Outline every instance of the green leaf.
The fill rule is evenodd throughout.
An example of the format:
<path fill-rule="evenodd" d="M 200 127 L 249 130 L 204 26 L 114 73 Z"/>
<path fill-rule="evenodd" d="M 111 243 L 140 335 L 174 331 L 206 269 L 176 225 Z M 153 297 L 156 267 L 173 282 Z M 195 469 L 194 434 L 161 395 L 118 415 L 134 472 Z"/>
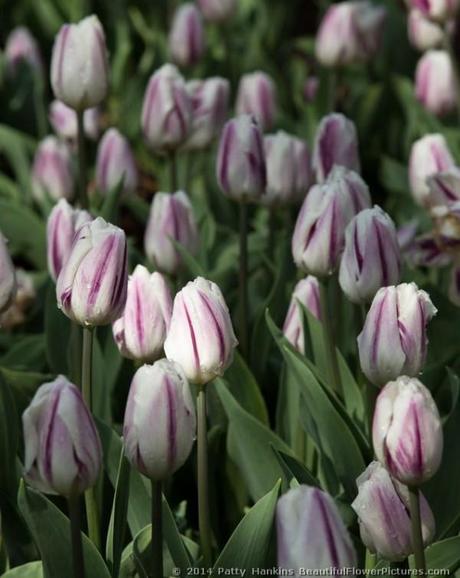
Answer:
<path fill-rule="evenodd" d="M 437 570 L 442 569 L 448 570 L 449 575 L 450 575 L 460 568 L 460 536 L 456 536 L 445 540 L 434 543 L 425 549 L 425 555 L 428 570 L 433 569 Z M 414 557 L 410 556 L 409 561 L 410 567 L 414 569 Z"/>
<path fill-rule="evenodd" d="M 274 448 L 272 448 L 283 470 L 284 475 L 288 488 L 295 479 L 299 484 L 303 484 L 311 486 L 320 487 L 319 481 L 309 472 L 307 468 L 296 459 L 289 455 Z"/>
<path fill-rule="evenodd" d="M 43 566 L 41 561 L 34 561 L 14 568 L 10 570 L 3 574 L 1 578 L 43 578 Z"/>
<path fill-rule="evenodd" d="M 193 278 L 200 276 L 209 278 L 205 270 L 192 253 L 185 247 L 182 244 L 171 238 L 170 239 L 181 258 L 183 264 L 185 268 L 191 276 Z"/>
<path fill-rule="evenodd" d="M 45 358 L 46 352 L 44 336 L 42 334 L 38 335 L 30 334 L 32 335 L 25 335 L 14 345 L 9 350 L 9 351 L 0 358 L 0 365 L 22 371 L 27 371 L 28 369 L 41 370 L 46 368 Z"/>
<path fill-rule="evenodd" d="M 8 384 L 13 394 L 19 415 L 23 413 L 39 386 L 53 380 L 54 376 L 52 375 L 35 372 L 28 372 L 13 370 L 9 368 L 0 367 L 0 374 Z"/>
<path fill-rule="evenodd" d="M 16 471 L 16 455 L 18 444 L 18 431 L 19 427 L 18 420 L 18 415 L 16 410 L 14 398 L 10 388 L 3 376 L 0 379 L 0 462 L 2 466 L 0 469 L 0 491 L 14 497 L 17 492 L 17 487 L 18 481 Z"/>

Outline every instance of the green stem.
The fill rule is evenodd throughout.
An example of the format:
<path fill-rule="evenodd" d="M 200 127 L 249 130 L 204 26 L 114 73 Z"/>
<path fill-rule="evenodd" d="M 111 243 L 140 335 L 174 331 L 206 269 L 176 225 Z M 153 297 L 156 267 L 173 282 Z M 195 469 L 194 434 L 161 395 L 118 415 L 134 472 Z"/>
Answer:
<path fill-rule="evenodd" d="M 248 353 L 248 290 L 247 286 L 248 282 L 248 253 L 247 249 L 248 233 L 248 206 L 244 201 L 240 203 L 240 257 L 239 280 L 240 319 L 240 327 L 239 336 L 240 348 L 243 356 L 247 357 Z"/>
<path fill-rule="evenodd" d="M 341 381 L 336 347 L 335 344 L 331 318 L 328 302 L 327 288 L 324 281 L 319 283 L 320 287 L 320 291 L 321 309 L 325 347 L 329 360 L 330 379 L 333 388 L 338 395 L 341 395 L 342 391 Z"/>
<path fill-rule="evenodd" d="M 372 570 L 375 568 L 377 560 L 376 559 L 376 555 L 372 553 L 367 549 L 366 548 L 365 565 L 365 569 L 368 570 Z"/>
<path fill-rule="evenodd" d="M 275 210 L 272 206 L 267 210 L 269 211 L 268 220 L 268 255 L 271 260 L 275 259 L 274 258 L 275 252 L 275 239 L 276 221 L 276 217 Z"/>
<path fill-rule="evenodd" d="M 178 174 L 177 157 L 177 153 L 174 149 L 170 154 L 169 157 L 170 179 L 170 183 L 171 193 L 175 193 L 178 189 Z"/>
<path fill-rule="evenodd" d="M 87 175 L 86 154 L 85 143 L 84 120 L 84 111 L 77 111 L 77 129 L 78 153 L 79 171 L 78 169 L 79 198 L 80 204 L 82 208 L 87 209 L 89 205 L 87 193 Z"/>
<path fill-rule="evenodd" d="M 73 565 L 73 574 L 74 578 L 85 578 L 85 574 L 83 550 L 82 542 L 81 527 L 80 496 L 74 496 L 69 498 L 68 503 L 70 521 L 71 531 L 72 557 Z"/>
<path fill-rule="evenodd" d="M 161 481 L 155 481 L 151 480 L 152 509 L 151 513 L 152 529 L 152 538 L 151 542 L 152 550 L 152 578 L 163 578 L 163 540 L 162 517 L 162 485 Z"/>
<path fill-rule="evenodd" d="M 410 508 L 411 525 L 412 533 L 412 543 L 414 554 L 416 569 L 420 571 L 419 573 L 426 574 L 426 565 L 422 531 L 420 507 L 420 495 L 418 487 L 412 487 L 408 486 L 410 502 L 409 504 Z"/>
<path fill-rule="evenodd" d="M 198 492 L 199 526 L 201 548 L 203 556 L 205 568 L 211 568 L 212 564 L 212 533 L 210 520 L 209 503 L 208 478 L 208 455 L 207 430 L 206 391 L 205 386 L 200 386 L 198 391 L 197 406 L 197 426 Z"/>
<path fill-rule="evenodd" d="M 74 322 L 71 322 L 70 335 L 70 349 L 69 354 L 70 376 L 72 383 L 76 384 L 81 390 L 82 380 L 81 372 L 82 368 L 82 329 L 80 325 Z"/>

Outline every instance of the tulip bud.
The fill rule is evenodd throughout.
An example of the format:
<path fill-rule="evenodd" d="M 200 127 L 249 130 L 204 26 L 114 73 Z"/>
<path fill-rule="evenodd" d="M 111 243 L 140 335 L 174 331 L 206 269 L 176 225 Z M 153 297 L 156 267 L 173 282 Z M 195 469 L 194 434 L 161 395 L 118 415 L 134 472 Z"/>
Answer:
<path fill-rule="evenodd" d="M 39 47 L 35 39 L 26 27 L 20 26 L 11 31 L 7 38 L 5 48 L 5 55 L 7 70 L 14 76 L 18 71 L 22 63 L 26 63 L 33 70 L 40 74 L 43 72 L 43 63 Z"/>
<path fill-rule="evenodd" d="M 74 183 L 71 166 L 70 154 L 67 146 L 52 136 L 47 136 L 39 145 L 35 154 L 32 170 L 31 180 L 33 196 L 39 201 L 48 197 L 55 200 L 62 198 L 72 198 L 74 190 Z"/>
<path fill-rule="evenodd" d="M 155 271 L 152 275 L 143 265 L 138 265 L 128 281 L 127 299 L 123 315 L 113 323 L 113 333 L 115 341 L 122 355 L 128 358 L 146 362 L 153 362 L 161 356 L 172 313 L 172 300 L 170 290 L 163 276 Z"/>
<path fill-rule="evenodd" d="M 409 178 L 412 195 L 416 203 L 427 208 L 429 204 L 429 197 L 430 191 L 427 180 L 431 176 L 437 173 L 445 171 L 456 165 L 443 134 L 429 134 L 414 142 L 412 146 L 409 163 Z"/>
<path fill-rule="evenodd" d="M 361 538 L 364 544 L 369 551 L 376 554 L 389 561 L 398 561 L 406 558 L 413 553 L 411 526 L 411 520 L 409 514 L 409 495 L 408 488 L 392 478 L 386 469 L 379 462 L 373 461 L 357 479 L 358 495 L 351 505 L 358 516 Z M 426 546 L 433 540 L 435 529 L 435 523 L 433 514 L 424 496 L 420 493 L 420 502 L 423 542 Z"/>
<path fill-rule="evenodd" d="M 224 23 L 233 17 L 237 8 L 237 0 L 198 0 L 198 5 L 206 20 L 218 24 Z"/>
<path fill-rule="evenodd" d="M 255 118 L 263 130 L 268 130 L 273 126 L 276 115 L 276 88 L 270 76 L 263 72 L 256 72 L 243 75 L 239 84 L 236 105 L 236 111 L 237 115 L 242 115 L 246 114 L 251 115 Z"/>
<path fill-rule="evenodd" d="M 50 104 L 49 113 L 49 120 L 52 127 L 55 132 L 60 138 L 68 140 L 72 143 L 76 143 L 78 134 L 77 123 L 77 117 L 75 111 L 60 101 L 55 100 Z M 97 140 L 99 133 L 100 115 L 98 107 L 85 110 L 83 115 L 83 119 L 85 136 L 92 140 Z"/>
<path fill-rule="evenodd" d="M 289 135 L 282 130 L 274 135 L 265 136 L 264 143 L 267 173 L 267 182 L 266 193 L 263 198 L 264 203 L 272 206 L 289 204 L 303 200 L 309 188 L 312 178 L 310 168 L 310 157 L 308 148 L 305 142 Z"/>
<path fill-rule="evenodd" d="M 199 236 L 192 206 L 186 193 L 181 191 L 172 194 L 157 192 L 154 197 L 151 205 L 150 214 L 144 238 L 144 244 L 146 255 L 156 268 L 165 273 L 173 275 L 177 274 L 182 265 L 182 259 L 173 242 L 177 242 L 184 246 L 190 253 L 195 254 L 199 246 Z"/>
<path fill-rule="evenodd" d="M 426 292 L 418 289 L 415 283 L 405 283 L 397 286 L 385 287 L 378 290 L 367 315 L 363 330 L 358 338 L 359 355 L 361 367 L 368 380 L 377 385 L 382 385 L 402 375 L 415 376 L 419 374 L 425 361 L 427 345 L 426 326 L 437 311 Z"/>
<path fill-rule="evenodd" d="M 95 326 L 108 324 L 116 320 L 122 313 L 125 305 L 127 292 L 127 250 L 125 233 L 121 229 L 105 222 L 103 218 L 99 217 L 93 221 L 86 223 L 77 231 L 70 255 L 64 264 L 57 280 L 56 290 L 58 305 L 69 318 L 83 325 Z"/>
<path fill-rule="evenodd" d="M 303 93 L 305 102 L 309 103 L 314 102 L 317 96 L 319 89 L 320 85 L 320 81 L 318 77 L 309 77 L 305 82 L 303 88 Z"/>
<path fill-rule="evenodd" d="M 364 210 L 354 217 L 346 229 L 345 238 L 345 247 L 340 266 L 339 278 L 340 286 L 347 297 L 354 303 L 361 304 L 371 301 L 378 290 L 382 287 L 399 283 L 400 274 L 400 254 L 395 226 L 390 217 L 379 207 L 375 206 L 374 208 Z"/>
<path fill-rule="evenodd" d="M 225 78 L 215 77 L 201 81 L 199 80 L 194 80 L 187 83 L 186 87 L 192 103 L 193 114 L 192 119 L 192 124 L 189 137 L 184 146 L 185 150 L 200 150 L 208 148 L 219 135 L 228 115 L 230 88 L 229 82 Z"/>
<path fill-rule="evenodd" d="M 79 111 L 97 106 L 105 99 L 108 89 L 108 69 L 107 52 L 103 28 L 98 18 L 94 15 L 85 18 L 76 24 L 66 24 L 62 26 L 56 38 L 52 53 L 51 70 L 51 84 L 56 97 L 70 107 Z"/>
<path fill-rule="evenodd" d="M 87 408 L 77 387 L 61 375 L 51 382 L 43 384 L 36 392 L 30 404 L 22 415 L 25 448 L 24 473 L 27 482 L 40 491 L 51 494 L 57 494 L 67 497 L 78 495 L 96 483 L 101 468 L 102 452 L 100 440 L 93 419 Z"/>
<path fill-rule="evenodd" d="M 320 291 L 318 280 L 312 276 L 308 276 L 296 284 L 291 300 L 283 328 L 283 334 L 299 353 L 305 354 L 304 317 L 301 306 L 304 306 L 316 319 L 321 320 Z"/>
<path fill-rule="evenodd" d="M 410 9 L 418 9 L 425 17 L 437 22 L 443 23 L 455 15 L 458 8 L 458 0 L 406 0 L 406 1 Z"/>
<path fill-rule="evenodd" d="M 292 250 L 294 261 L 299 268 L 319 277 L 331 274 L 338 266 L 345 240 L 345 229 L 353 217 L 363 209 L 370 207 L 370 195 L 366 185 L 359 175 L 342 167 L 336 167 L 330 175 L 327 181 L 321 185 L 315 185 L 308 193 L 298 216 L 292 240 Z"/>
<path fill-rule="evenodd" d="M 443 27 L 427 18 L 420 9 L 414 9 L 410 11 L 408 19 L 408 34 L 410 42 L 414 47 L 422 52 L 441 46 L 444 39 L 444 32 Z"/>
<path fill-rule="evenodd" d="M 176 363 L 163 359 L 151 365 L 144 365 L 138 369 L 132 380 L 125 412 L 123 431 L 126 455 L 133 466 L 150 479 L 160 482 L 171 475 L 183 465 L 190 454 L 196 434 L 196 419 L 195 410 L 188 382 L 181 367 Z"/>
<path fill-rule="evenodd" d="M 191 100 L 187 92 L 185 82 L 175 66 L 169 64 L 165 64 L 151 76 L 144 98 L 142 113 L 142 128 L 147 144 L 154 150 L 163 151 L 174 150 L 185 142 L 191 128 L 192 116 L 192 105 Z"/>
<path fill-rule="evenodd" d="M 323 182 L 336 164 L 345 167 L 360 173 L 360 164 L 358 146 L 358 140 L 356 128 L 353 122 L 343 115 L 339 113 L 334 113 L 324 117 L 318 127 L 315 138 L 313 157 L 313 166 L 316 176 L 318 182 Z"/>
<path fill-rule="evenodd" d="M 264 194 L 266 183 L 266 167 L 262 134 L 256 122 L 249 115 L 243 115 L 227 122 L 223 130 L 218 151 L 217 164 L 217 179 L 222 192 L 232 199 L 239 201 L 256 200 Z"/>
<path fill-rule="evenodd" d="M 207 280 L 200 277 L 189 283 L 175 296 L 170 326 L 164 346 L 166 357 L 180 364 L 189 380 L 193 383 L 203 385 L 222 375 L 233 360 L 233 351 L 237 344 L 229 312 L 224 298 L 218 286 Z"/>
<path fill-rule="evenodd" d="M 455 110 L 457 99 L 457 91 L 455 73 L 451 59 L 447 51 L 439 50 L 430 50 L 422 56 L 417 65 L 415 82 L 416 86 L 415 91 L 416 97 L 423 106 L 429 111 L 438 116 L 443 116 Z"/>
<path fill-rule="evenodd" d="M 398 481 L 411 486 L 418 485 L 430 479 L 436 472 L 441 462 L 443 447 L 443 438 L 442 425 L 437 407 L 429 391 L 418 379 L 402 376 L 388 383 L 381 391 L 376 402 L 372 430 L 373 446 L 376 457 Z"/>
<path fill-rule="evenodd" d="M 386 15 L 385 9 L 370 2 L 358 1 L 354 2 L 342 2 L 329 7 L 322 21 L 316 38 L 315 49 L 316 57 L 323 66 L 334 67 L 369 61 L 378 51 L 382 39 L 384 22 Z"/>
<path fill-rule="evenodd" d="M 122 183 L 122 191 L 125 193 L 135 192 L 138 182 L 138 173 L 134 157 L 128 141 L 117 129 L 111 128 L 105 134 L 100 143 L 98 148 L 96 170 L 96 183 L 98 190 L 104 193 L 108 193 L 113 190 Z"/>
<path fill-rule="evenodd" d="M 70 255 L 75 235 L 82 225 L 92 220 L 91 215 L 86 211 L 74 209 L 65 199 L 61 199 L 54 207 L 48 218 L 47 225 L 47 253 L 48 269 L 53 280 L 56 281 L 63 266 L 66 262 Z"/>
<path fill-rule="evenodd" d="M 15 296 L 16 288 L 16 279 L 14 267 L 7 247 L 7 241 L 0 232 L 0 312 L 3 312 L 10 304 Z"/>
<path fill-rule="evenodd" d="M 334 575 L 332 569 L 356 568 L 356 556 L 352 541 L 331 496 L 317 488 L 303 485 L 291 489 L 278 500 L 276 515 L 277 539 L 277 556 L 278 566 L 283 570 L 292 572 L 291 576 L 300 577 L 303 570 L 312 570 L 316 572 L 323 570 L 329 570 L 328 575 Z"/>
<path fill-rule="evenodd" d="M 451 167 L 445 171 L 437 173 L 427 178 L 426 182 L 427 182 L 429 189 L 429 194 L 427 200 L 427 204 L 431 208 L 441 206 L 448 207 L 460 202 L 460 169 L 456 167 Z"/>
<path fill-rule="evenodd" d="M 203 26 L 201 14 L 197 7 L 192 3 L 185 3 L 178 7 L 174 15 L 172 25 L 169 36 L 169 51 L 173 62 L 183 67 L 190 67 L 196 65 L 203 55 L 205 47 Z"/>
<path fill-rule="evenodd" d="M 0 327 L 5 330 L 12 329 L 25 323 L 26 319 L 26 315 L 28 310 L 35 299 L 37 293 L 31 275 L 22 269 L 18 268 L 15 270 L 16 284 L 16 291 L 13 300 L 3 313 L 0 314 Z"/>

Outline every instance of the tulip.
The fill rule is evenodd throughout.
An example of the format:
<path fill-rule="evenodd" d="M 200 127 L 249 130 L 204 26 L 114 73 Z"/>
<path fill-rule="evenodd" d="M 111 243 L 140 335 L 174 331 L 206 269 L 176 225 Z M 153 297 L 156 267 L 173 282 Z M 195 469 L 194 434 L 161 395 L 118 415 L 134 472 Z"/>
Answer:
<path fill-rule="evenodd" d="M 26 63 L 32 70 L 40 74 L 43 72 L 43 63 L 39 47 L 35 39 L 26 27 L 20 26 L 11 31 L 7 38 L 5 48 L 5 56 L 7 69 L 11 74 L 15 75 L 18 71 L 22 63 Z"/>
<path fill-rule="evenodd" d="M 272 206 L 293 203 L 303 200 L 307 192 L 312 179 L 310 167 L 310 157 L 307 143 L 289 135 L 281 130 L 276 135 L 265 136 L 264 143 L 267 172 L 267 180 L 266 193 L 263 198 L 264 203 Z"/>
<path fill-rule="evenodd" d="M 171 321 L 164 347 L 167 358 L 180 364 L 189 380 L 200 385 L 204 385 L 215 378 L 222 375 L 233 360 L 233 351 L 237 344 L 229 312 L 223 296 L 217 285 L 198 276 L 193 282 L 190 282 L 175 296 Z"/>
<path fill-rule="evenodd" d="M 196 65 L 203 55 L 205 47 L 203 26 L 201 14 L 197 7 L 192 3 L 185 3 L 178 7 L 174 15 L 171 30 L 169 36 L 169 51 L 173 62 L 183 67 L 190 67 Z"/>
<path fill-rule="evenodd" d="M 72 143 L 77 142 L 77 117 L 74 110 L 70 108 L 58 100 L 54 100 L 50 105 L 49 110 L 49 120 L 52 127 L 55 132 L 60 138 L 68 140 Z M 85 136 L 93 140 L 97 140 L 99 133 L 100 115 L 98 107 L 85 110 L 83 116 L 83 120 Z"/>
<path fill-rule="evenodd" d="M 199 80 L 194 80 L 187 83 L 187 91 L 191 99 L 193 112 L 192 117 L 192 123 L 189 136 L 184 146 L 185 150 L 202 150 L 208 148 L 219 135 L 228 115 L 230 88 L 229 82 L 225 78 L 215 77 L 201 81 Z"/>
<path fill-rule="evenodd" d="M 56 97 L 74 110 L 79 111 L 97 106 L 105 99 L 108 89 L 108 69 L 107 52 L 103 28 L 98 18 L 93 15 L 85 18 L 76 24 L 66 24 L 62 26 L 56 38 L 52 53 L 51 70 L 51 84 Z"/>
<path fill-rule="evenodd" d="M 7 241 L 0 232 L 0 312 L 3 312 L 11 304 L 16 292 L 16 277 L 14 268 L 7 246 Z"/>
<path fill-rule="evenodd" d="M 311 274 L 321 277 L 331 274 L 338 265 L 345 241 L 345 229 L 353 217 L 363 209 L 370 207 L 370 195 L 366 185 L 359 175 L 342 167 L 336 167 L 325 183 L 312 187 L 305 200 L 298 216 L 292 240 L 292 252 L 296 266 Z"/>
<path fill-rule="evenodd" d="M 376 554 L 389 561 L 398 561 L 406 558 L 413 553 L 411 529 L 411 520 L 409 514 L 409 495 L 407 487 L 392 478 L 386 469 L 378 462 L 373 461 L 357 479 L 358 494 L 351 506 L 358 516 L 361 538 L 364 544 L 369 551 Z M 435 523 L 432 512 L 425 498 L 421 494 L 420 498 L 422 529 L 424 544 L 428 545 L 434 537 Z"/>
<path fill-rule="evenodd" d="M 315 49 L 316 57 L 323 66 L 336 67 L 370 60 L 378 51 L 382 40 L 384 21 L 386 17 L 385 9 L 370 2 L 360 1 L 336 3 L 329 7 L 322 21 L 316 38 Z"/>
<path fill-rule="evenodd" d="M 15 270 L 16 284 L 16 289 L 13 300 L 3 313 L 0 314 L 0 327 L 7 330 L 12 329 L 23 324 L 26 320 L 26 314 L 28 309 L 35 299 L 37 293 L 31 275 L 22 269 L 18 268 Z"/>
<path fill-rule="evenodd" d="M 279 499 L 276 512 L 277 542 L 277 558 L 279 567 L 297 577 L 301 576 L 304 570 L 312 570 L 316 572 L 323 570 L 329 570 L 329 575 L 333 575 L 332 569 L 356 568 L 356 556 L 352 541 L 342 520 L 333 499 L 329 495 L 317 488 L 303 485 L 291 489 Z"/>
<path fill-rule="evenodd" d="M 416 486 L 430 479 L 436 472 L 441 462 L 443 447 L 443 439 L 442 426 L 438 410 L 429 390 L 418 379 L 402 376 L 388 383 L 381 391 L 376 402 L 372 430 L 373 446 L 376 457 L 387 469 L 392 476 L 402 483 L 412 486 Z"/>
<path fill-rule="evenodd" d="M 32 170 L 31 179 L 32 191 L 35 198 L 40 201 L 48 197 L 55 200 L 62 198 L 72 198 L 74 190 L 74 182 L 72 173 L 70 153 L 67 146 L 52 136 L 47 136 L 39 145 L 35 154 Z"/>
<path fill-rule="evenodd" d="M 318 77 L 311 77 L 306 80 L 304 84 L 303 89 L 304 100 L 308 103 L 314 102 L 317 96 L 319 89 L 320 85 L 320 81 Z"/>
<path fill-rule="evenodd" d="M 416 97 L 427 110 L 438 116 L 443 116 L 455 110 L 457 99 L 457 90 L 455 72 L 450 55 L 446 51 L 440 50 L 430 50 L 423 55 L 417 64 L 415 81 L 416 87 L 415 91 Z"/>
<path fill-rule="evenodd" d="M 431 208 L 441 206 L 448 207 L 460 202 L 460 169 L 457 167 L 451 167 L 445 171 L 437 173 L 427 178 L 427 182 L 429 189 L 429 193 L 427 203 Z"/>
<path fill-rule="evenodd" d="M 161 356 L 172 313 L 172 300 L 170 290 L 163 276 L 155 271 L 152 275 L 143 265 L 138 265 L 128 281 L 127 299 L 123 315 L 113 323 L 114 338 L 120 352 L 124 357 L 146 362 L 153 362 Z"/>
<path fill-rule="evenodd" d="M 452 251 L 456 254 L 460 244 L 460 201 L 452 204 L 448 207 L 444 206 L 439 206 L 432 208 L 431 215 L 433 219 L 435 232 L 435 240 L 441 251 Z"/>
<path fill-rule="evenodd" d="M 359 355 L 362 370 L 368 379 L 376 385 L 382 385 L 402 375 L 415 376 L 419 374 L 425 361 L 427 345 L 426 326 L 437 311 L 426 292 L 418 289 L 415 283 L 405 283 L 397 286 L 384 287 L 377 292 L 366 318 L 363 330 L 358 338 Z"/>
<path fill-rule="evenodd" d="M 143 474 L 154 481 L 161 481 L 171 475 L 183 465 L 190 454 L 196 434 L 196 414 L 188 382 L 180 366 L 163 358 L 152 365 L 144 365 L 138 369 L 133 378 L 130 389 L 124 419 L 123 432 L 126 455 L 133 466 Z"/>
<path fill-rule="evenodd" d="M 371 301 L 378 290 L 382 287 L 399 283 L 400 276 L 400 254 L 395 226 L 390 217 L 379 207 L 375 206 L 374 208 L 365 210 L 356 215 L 347 227 L 345 235 L 345 247 L 340 266 L 339 278 L 340 286 L 345 294 L 353 303 L 362 304 Z"/>
<path fill-rule="evenodd" d="M 430 134 L 425 136 L 413 143 L 410 155 L 409 166 L 409 178 L 412 195 L 416 203 L 425 207 L 429 205 L 429 196 L 430 190 L 427 181 L 428 177 L 440 172 L 445 171 L 456 165 L 444 136 L 440 134 Z"/>
<path fill-rule="evenodd" d="M 450 264 L 451 258 L 449 254 L 443 251 L 443 247 L 441 246 L 439 237 L 431 233 L 427 233 L 416 237 L 406 251 L 408 260 L 412 267 L 444 267 Z"/>
<path fill-rule="evenodd" d="M 206 20 L 218 24 L 224 23 L 233 17 L 237 8 L 237 0 L 198 0 L 198 5 Z"/>
<path fill-rule="evenodd" d="M 242 115 L 246 114 L 251 115 L 255 118 L 263 130 L 268 130 L 273 126 L 276 115 L 276 89 L 273 80 L 264 72 L 257 71 L 250 74 L 243 75 L 239 84 L 236 105 L 236 111 L 237 115 Z"/>
<path fill-rule="evenodd" d="M 318 280 L 312 276 L 308 276 L 296 284 L 291 300 L 283 328 L 283 334 L 288 340 L 300 353 L 305 354 L 304 317 L 301 305 L 304 306 L 316 319 L 321 320 L 320 291 Z"/>
<path fill-rule="evenodd" d="M 36 392 L 30 404 L 22 415 L 25 448 L 24 473 L 27 482 L 40 491 L 51 494 L 58 494 L 68 498 L 80 494 L 95 484 L 101 468 L 102 452 L 100 440 L 93 420 L 83 400 L 78 388 L 61 375 L 51 382 L 43 384 Z"/>
<path fill-rule="evenodd" d="M 425 17 L 437 22 L 443 23 L 455 15 L 458 8 L 458 0 L 406 0 L 408 5 L 412 9 L 418 9 Z"/>
<path fill-rule="evenodd" d="M 255 200 L 264 194 L 266 183 L 266 168 L 262 134 L 256 122 L 249 115 L 243 115 L 227 122 L 223 130 L 218 151 L 217 164 L 217 180 L 222 191 L 229 197 L 239 201 Z"/>
<path fill-rule="evenodd" d="M 397 233 L 398 245 L 402 254 L 408 251 L 412 247 L 416 237 L 419 224 L 419 220 L 415 218 L 403 224 L 397 229 Z"/>
<path fill-rule="evenodd" d="M 174 241 L 184 246 L 190 253 L 195 254 L 199 246 L 199 236 L 192 206 L 187 195 L 182 190 L 172 194 L 161 192 L 156 193 L 153 199 L 148 222 L 145 234 L 144 243 L 146 255 L 156 268 L 165 273 L 172 275 L 177 274 L 182 265 L 182 259 L 173 242 Z"/>
<path fill-rule="evenodd" d="M 360 173 L 360 166 L 357 131 L 354 123 L 342 114 L 333 113 L 324 117 L 318 127 L 315 138 L 313 157 L 313 166 L 316 176 L 318 182 L 324 182 L 335 165 L 343 166 Z"/>
<path fill-rule="evenodd" d="M 117 129 L 111 128 L 105 134 L 100 143 L 98 148 L 96 168 L 96 183 L 98 190 L 104 193 L 108 193 L 121 184 L 123 193 L 135 192 L 138 182 L 138 173 L 134 157 L 128 141 Z"/>
<path fill-rule="evenodd" d="M 418 9 L 414 9 L 410 11 L 408 19 L 408 34 L 410 42 L 414 47 L 422 52 L 432 49 L 437 48 L 442 45 L 444 38 L 444 31 L 442 27 L 425 16 L 423 12 Z"/>
<path fill-rule="evenodd" d="M 69 258 L 65 262 L 57 280 L 56 290 L 58 305 L 69 318 L 85 326 L 93 326 L 109 324 L 116 320 L 122 314 L 126 300 L 127 290 L 127 250 L 125 234 L 121 229 L 105 222 L 103 218 L 99 217 L 93 221 L 86 223 L 77 231 Z"/>

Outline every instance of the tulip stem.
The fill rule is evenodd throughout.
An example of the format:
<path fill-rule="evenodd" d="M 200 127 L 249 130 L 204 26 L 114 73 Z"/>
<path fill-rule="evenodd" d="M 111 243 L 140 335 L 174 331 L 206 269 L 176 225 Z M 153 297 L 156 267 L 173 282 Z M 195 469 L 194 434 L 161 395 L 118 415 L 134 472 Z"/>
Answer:
<path fill-rule="evenodd" d="M 323 323 L 323 331 L 325 348 L 329 359 L 329 367 L 331 383 L 333 388 L 338 395 L 342 395 L 342 390 L 339 366 L 333 331 L 329 306 L 328 301 L 327 288 L 325 282 L 320 282 L 320 291 L 321 311 Z"/>
<path fill-rule="evenodd" d="M 247 246 L 248 238 L 248 206 L 244 201 L 240 203 L 240 258 L 239 281 L 240 313 L 240 325 L 239 338 L 240 346 L 243 356 L 247 358 L 248 352 L 248 293 L 247 289 L 248 277 L 248 250 Z"/>
<path fill-rule="evenodd" d="M 420 493 L 418 487 L 414 487 L 408 486 L 410 502 L 409 504 L 410 508 L 410 512 L 412 533 L 412 542 L 416 568 L 424 574 L 426 573 L 426 565 L 423 540 L 420 507 Z"/>
<path fill-rule="evenodd" d="M 177 154 L 175 150 L 172 150 L 169 156 L 170 180 L 171 193 L 175 193 L 178 189 L 178 175 L 177 158 Z"/>
<path fill-rule="evenodd" d="M 68 499 L 68 504 L 70 521 L 73 569 L 74 578 L 84 578 L 85 574 L 83 550 L 82 542 L 81 527 L 80 496 L 73 496 Z"/>
<path fill-rule="evenodd" d="M 200 386 L 198 391 L 197 404 L 197 433 L 198 499 L 200 540 L 205 568 L 211 568 L 212 564 L 212 549 L 211 528 L 209 506 L 208 477 L 208 456 L 207 425 L 206 394 L 205 386 Z"/>
<path fill-rule="evenodd" d="M 77 111 L 77 128 L 78 150 L 78 158 L 79 168 L 78 172 L 79 182 L 78 180 L 79 188 L 79 198 L 80 204 L 83 209 L 87 209 L 89 205 L 87 194 L 87 179 L 86 172 L 87 174 L 85 142 L 84 123 L 84 111 Z"/>
<path fill-rule="evenodd" d="M 163 542 L 162 519 L 162 485 L 161 481 L 156 481 L 152 480 L 151 483 L 152 507 L 151 517 L 152 525 L 152 536 L 151 540 L 152 550 L 152 578 L 163 578 Z"/>
<path fill-rule="evenodd" d="M 275 239 L 276 221 L 276 217 L 275 210 L 272 206 L 267 210 L 269 211 L 268 220 L 268 254 L 269 258 L 273 260 L 275 255 Z"/>

